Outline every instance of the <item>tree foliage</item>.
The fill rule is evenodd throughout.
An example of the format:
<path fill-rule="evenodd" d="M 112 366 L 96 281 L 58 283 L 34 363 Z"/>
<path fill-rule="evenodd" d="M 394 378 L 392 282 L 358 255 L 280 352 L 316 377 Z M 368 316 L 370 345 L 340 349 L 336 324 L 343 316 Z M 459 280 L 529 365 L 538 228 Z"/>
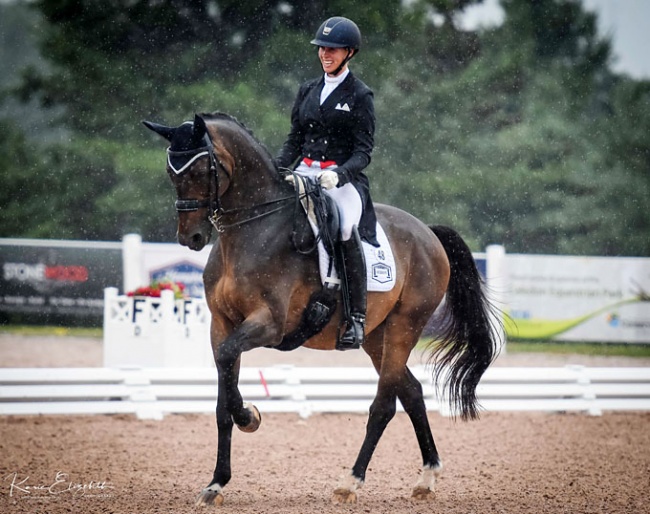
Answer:
<path fill-rule="evenodd" d="M 459 13 L 482 0 L 372 0 L 361 3 L 348 0 L 220 0 L 39 0 L 33 4 L 43 27 L 39 50 L 47 65 L 24 69 L 19 93 L 58 113 L 57 123 L 69 137 L 36 153 L 27 150 L 34 145 L 34 134 L 7 120 L 0 136 L 0 148 L 13 158 L 4 168 L 2 235 L 117 239 L 129 231 L 139 231 L 146 239 L 169 240 L 174 236 L 173 196 L 164 174 L 163 143 L 141 128 L 141 118 L 175 125 L 199 112 L 221 110 L 241 118 L 274 153 L 288 132 L 290 108 L 300 81 L 321 73 L 310 41 L 320 19 L 340 13 L 356 20 L 364 35 L 364 46 L 350 66 L 374 89 L 378 120 L 375 152 L 369 170 L 374 200 L 403 207 L 428 223 L 447 223 L 459 230 L 477 251 L 489 243 L 504 243 L 510 252 L 622 255 L 650 255 L 650 218 L 646 206 L 650 191 L 650 83 L 614 74 L 610 69 L 610 42 L 596 33 L 596 17 L 575 0 L 502 0 L 504 24 L 488 29 L 465 31 L 458 28 Z M 35 216 L 35 205 L 55 214 L 46 218 Z M 2 10 L 28 9 L 22 4 L 0 5 Z"/>

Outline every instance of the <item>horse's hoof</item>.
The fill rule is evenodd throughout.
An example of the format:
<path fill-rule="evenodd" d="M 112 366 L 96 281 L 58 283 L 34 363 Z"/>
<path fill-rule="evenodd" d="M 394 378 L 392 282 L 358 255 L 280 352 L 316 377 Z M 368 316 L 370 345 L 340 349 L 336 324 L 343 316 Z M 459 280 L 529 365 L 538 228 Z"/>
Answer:
<path fill-rule="evenodd" d="M 251 413 L 251 422 L 247 425 L 243 426 L 237 425 L 240 430 L 247 433 L 251 433 L 257 431 L 261 424 L 262 418 L 260 413 L 258 409 L 252 404 L 248 403 L 244 403 L 244 408 Z"/>
<path fill-rule="evenodd" d="M 352 474 L 342 476 L 336 488 L 333 493 L 332 502 L 336 504 L 355 504 L 357 501 L 357 496 L 356 491 L 363 485 L 363 481 Z"/>
<path fill-rule="evenodd" d="M 224 497 L 221 491 L 221 487 L 212 488 L 208 487 L 208 488 L 203 489 L 197 498 L 195 504 L 197 506 L 221 506 L 224 501 Z"/>
<path fill-rule="evenodd" d="M 435 495 L 434 490 L 436 482 L 442 471 L 442 465 L 439 461 L 435 466 L 428 465 L 423 467 L 421 475 L 412 492 L 412 498 L 419 501 L 425 501 L 434 499 Z"/>
<path fill-rule="evenodd" d="M 341 488 L 337 488 L 334 492 L 332 498 L 332 503 L 339 504 L 355 504 L 357 501 L 357 493 L 348 489 Z"/>
<path fill-rule="evenodd" d="M 415 500 L 420 501 L 427 501 L 432 500 L 436 497 L 434 491 L 428 488 L 422 487 L 414 487 L 411 497 Z"/>

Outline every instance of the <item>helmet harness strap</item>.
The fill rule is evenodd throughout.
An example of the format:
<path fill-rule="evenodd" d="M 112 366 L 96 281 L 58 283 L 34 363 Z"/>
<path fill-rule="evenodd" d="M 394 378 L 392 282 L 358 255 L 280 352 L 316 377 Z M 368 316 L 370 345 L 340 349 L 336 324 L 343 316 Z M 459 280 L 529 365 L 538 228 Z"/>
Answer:
<path fill-rule="evenodd" d="M 347 50 L 347 54 L 339 66 L 338 66 L 333 75 L 337 77 L 343 68 L 351 59 L 356 53 L 356 51 L 353 51 L 349 46 L 345 49 Z"/>

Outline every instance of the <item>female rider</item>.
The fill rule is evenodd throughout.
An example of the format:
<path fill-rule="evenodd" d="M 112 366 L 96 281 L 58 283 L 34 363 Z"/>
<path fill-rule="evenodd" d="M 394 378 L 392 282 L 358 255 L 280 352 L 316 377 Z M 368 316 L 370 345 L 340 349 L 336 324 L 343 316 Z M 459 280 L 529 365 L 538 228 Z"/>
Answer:
<path fill-rule="evenodd" d="M 291 113 L 291 130 L 275 161 L 278 168 L 295 168 L 296 173 L 317 178 L 320 184 L 335 201 L 339 210 L 341 226 L 341 248 L 345 273 L 348 283 L 350 314 L 345 331 L 337 343 L 337 349 L 359 348 L 364 339 L 367 291 L 366 286 L 366 269 L 361 239 L 377 246 L 375 227 L 376 219 L 369 193 L 369 181 L 363 171 L 370 162 L 374 143 L 375 122 L 373 92 L 348 69 L 348 61 L 360 51 L 361 35 L 356 23 L 344 17 L 331 17 L 321 25 L 311 43 L 318 47 L 318 54 L 324 75 L 316 79 L 305 82 L 300 88 Z"/>

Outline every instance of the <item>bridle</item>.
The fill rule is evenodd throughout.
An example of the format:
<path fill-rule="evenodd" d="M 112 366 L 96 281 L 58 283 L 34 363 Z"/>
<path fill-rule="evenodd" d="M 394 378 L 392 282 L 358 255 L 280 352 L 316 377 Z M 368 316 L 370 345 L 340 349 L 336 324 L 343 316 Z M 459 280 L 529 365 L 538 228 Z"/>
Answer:
<path fill-rule="evenodd" d="M 199 200 L 197 199 L 176 199 L 175 204 L 176 212 L 191 212 L 196 211 L 202 208 L 211 208 L 212 214 L 222 210 L 218 193 L 219 189 L 219 175 L 216 164 L 230 178 L 229 173 L 220 161 L 216 158 L 212 142 L 207 133 L 204 136 L 204 146 L 193 149 L 180 151 L 172 150 L 170 146 L 167 150 L 168 163 L 169 168 L 179 177 L 189 170 L 194 163 L 203 157 L 209 157 L 210 165 L 210 194 L 208 198 Z M 178 170 L 171 161 L 173 157 L 187 158 L 187 162 Z"/>
<path fill-rule="evenodd" d="M 209 197 L 202 199 L 176 199 L 175 204 L 176 212 L 193 212 L 203 208 L 209 208 L 208 219 L 218 233 L 222 233 L 228 228 L 238 226 L 267 216 L 284 209 L 291 205 L 288 200 L 295 200 L 296 195 L 288 196 L 258 204 L 226 210 L 221 204 L 219 171 L 223 171 L 229 181 L 232 177 L 215 152 L 213 143 L 207 132 L 204 136 L 204 146 L 195 149 L 179 151 L 171 150 L 171 147 L 167 149 L 168 159 L 168 164 L 174 173 L 179 176 L 186 172 L 195 162 L 204 157 L 209 157 L 210 189 Z M 242 212 L 278 204 L 283 204 L 257 215 L 244 218 L 228 224 L 223 223 L 223 217 Z M 171 162 L 172 157 L 180 157 L 189 159 L 178 171 Z"/>

